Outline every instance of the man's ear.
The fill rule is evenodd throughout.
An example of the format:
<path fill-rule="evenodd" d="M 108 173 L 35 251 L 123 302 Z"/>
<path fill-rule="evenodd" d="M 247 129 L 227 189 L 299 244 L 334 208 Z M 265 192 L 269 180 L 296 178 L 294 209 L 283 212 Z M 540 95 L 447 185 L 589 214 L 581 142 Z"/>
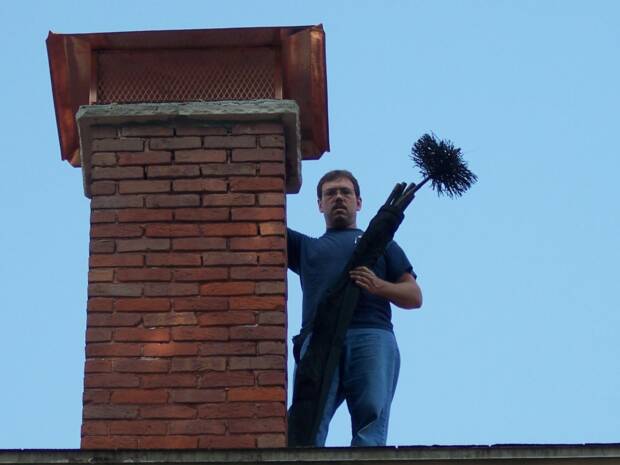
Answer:
<path fill-rule="evenodd" d="M 356 200 L 356 211 L 360 211 L 362 207 L 362 199 L 361 197 L 357 197 Z"/>
<path fill-rule="evenodd" d="M 318 197 L 317 202 L 320 213 L 324 213 L 324 211 L 322 205 L 322 200 L 323 199 L 319 198 Z"/>

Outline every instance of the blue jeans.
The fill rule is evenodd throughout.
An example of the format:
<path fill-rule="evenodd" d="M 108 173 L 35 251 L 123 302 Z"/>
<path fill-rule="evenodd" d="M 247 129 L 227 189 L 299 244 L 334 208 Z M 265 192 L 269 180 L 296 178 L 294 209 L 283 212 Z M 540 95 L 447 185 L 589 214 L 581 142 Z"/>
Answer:
<path fill-rule="evenodd" d="M 328 395 L 323 416 L 317 436 L 315 445 L 319 447 L 324 446 L 327 436 L 330 421 L 339 406 L 346 400 L 351 419 L 352 431 L 351 446 L 382 446 L 386 444 L 390 409 L 396 386 L 400 367 L 400 356 L 394 333 L 383 329 L 367 328 L 354 328 L 347 331 L 341 356 Z M 310 337 L 304 341 L 301 352 L 302 356 L 306 352 Z"/>

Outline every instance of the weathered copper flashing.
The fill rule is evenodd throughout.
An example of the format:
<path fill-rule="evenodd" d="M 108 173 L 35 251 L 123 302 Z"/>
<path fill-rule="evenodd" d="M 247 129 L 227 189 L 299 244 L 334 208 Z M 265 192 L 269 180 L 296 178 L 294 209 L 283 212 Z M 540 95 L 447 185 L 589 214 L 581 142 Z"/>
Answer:
<path fill-rule="evenodd" d="M 81 34 L 57 34 L 50 32 L 46 42 L 48 51 L 53 96 L 62 157 L 74 166 L 80 166 L 79 140 L 75 115 L 80 106 L 96 103 L 97 75 L 95 53 L 99 51 L 162 50 L 183 49 L 187 50 L 265 47 L 272 47 L 277 51 L 278 61 L 277 66 L 282 70 L 276 77 L 276 98 L 295 100 L 299 104 L 303 159 L 316 159 L 329 149 L 325 52 L 325 36 L 322 25 L 288 27 L 126 32 Z"/>

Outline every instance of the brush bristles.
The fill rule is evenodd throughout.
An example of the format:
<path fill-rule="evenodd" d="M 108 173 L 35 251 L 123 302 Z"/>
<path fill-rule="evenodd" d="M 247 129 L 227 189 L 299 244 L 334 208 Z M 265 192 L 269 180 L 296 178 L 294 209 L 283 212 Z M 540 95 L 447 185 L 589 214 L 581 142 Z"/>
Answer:
<path fill-rule="evenodd" d="M 437 140 L 433 134 L 424 134 L 413 146 L 411 152 L 411 158 L 420 169 L 422 175 L 431 179 L 432 187 L 439 195 L 445 194 L 451 197 L 460 196 L 476 182 L 477 176 L 468 169 L 466 162 L 462 160 L 461 149 L 455 146 L 448 140 Z"/>

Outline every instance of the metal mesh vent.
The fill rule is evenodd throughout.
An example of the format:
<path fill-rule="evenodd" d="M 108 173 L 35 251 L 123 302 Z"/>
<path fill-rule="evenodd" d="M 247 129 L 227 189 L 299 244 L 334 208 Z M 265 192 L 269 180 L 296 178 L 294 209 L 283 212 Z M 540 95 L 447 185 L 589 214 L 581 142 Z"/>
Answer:
<path fill-rule="evenodd" d="M 194 101 L 269 99 L 276 98 L 276 89 L 275 76 L 277 70 L 274 50 L 267 48 L 242 49 L 145 51 L 98 51 L 97 56 L 97 103 L 171 102 Z"/>

